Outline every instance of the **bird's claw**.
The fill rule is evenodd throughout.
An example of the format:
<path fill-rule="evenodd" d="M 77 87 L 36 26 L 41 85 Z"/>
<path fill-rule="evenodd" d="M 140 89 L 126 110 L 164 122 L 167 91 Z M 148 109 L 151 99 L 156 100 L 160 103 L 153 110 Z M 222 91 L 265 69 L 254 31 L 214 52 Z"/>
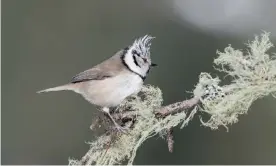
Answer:
<path fill-rule="evenodd" d="M 128 131 L 128 128 L 120 126 L 121 125 L 116 124 L 115 126 L 115 130 L 119 133 L 124 133 L 125 135 Z"/>

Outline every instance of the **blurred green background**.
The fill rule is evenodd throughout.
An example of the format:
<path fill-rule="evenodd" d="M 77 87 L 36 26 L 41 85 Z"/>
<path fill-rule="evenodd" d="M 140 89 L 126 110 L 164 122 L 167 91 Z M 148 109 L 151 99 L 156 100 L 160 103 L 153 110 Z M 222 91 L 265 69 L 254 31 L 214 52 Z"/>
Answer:
<path fill-rule="evenodd" d="M 250 6 L 245 3 L 253 3 L 258 1 L 246 1 L 233 7 L 233 3 L 238 1 L 227 1 L 231 8 L 237 10 L 230 13 L 225 5 L 213 0 L 208 4 L 199 4 L 194 4 L 189 0 L 186 5 L 181 1 L 133 1 L 123 0 L 119 1 L 67 0 L 2 0 L 2 106 L 1 127 L 2 135 L 1 150 L 2 164 L 68 164 L 68 157 L 80 159 L 87 151 L 89 147 L 85 142 L 92 140 L 94 134 L 89 128 L 93 118 L 98 111 L 80 96 L 72 92 L 59 92 L 37 95 L 35 91 L 66 83 L 76 74 L 93 66 L 112 55 L 118 50 L 132 43 L 135 38 L 149 34 L 157 37 L 152 44 L 152 60 L 160 66 L 151 71 L 146 83 L 158 86 L 163 90 L 165 104 L 189 98 L 187 91 L 192 90 L 198 79 L 199 72 L 214 72 L 215 75 L 220 73 L 214 71 L 212 61 L 216 56 L 216 50 L 223 50 L 229 43 L 235 48 L 242 49 L 248 40 L 252 40 L 255 34 L 260 34 L 262 30 L 275 31 L 275 21 L 268 20 L 276 16 L 270 8 L 272 1 L 262 1 L 262 5 L 256 5 L 264 11 L 253 20 L 249 16 L 259 9 L 247 11 L 239 5 Z M 174 153 L 168 153 L 166 142 L 158 137 L 152 138 L 145 142 L 139 150 L 134 164 L 276 164 L 276 132 L 275 128 L 276 114 L 275 110 L 276 102 L 272 97 L 267 97 L 254 103 L 247 115 L 240 116 L 238 123 L 231 126 L 228 133 L 223 127 L 215 132 L 200 125 L 198 116 L 183 130 L 176 129 L 174 133 L 175 139 Z M 182 6 L 191 9 L 186 11 L 201 14 L 200 17 L 192 13 L 181 13 Z M 201 22 L 192 22 L 198 18 L 205 20 L 207 24 Z M 234 22 L 227 22 L 230 17 Z M 213 19 L 217 16 L 223 17 L 218 19 Z M 190 19 L 185 19 L 187 14 Z M 232 15 L 238 13 L 243 15 Z"/>

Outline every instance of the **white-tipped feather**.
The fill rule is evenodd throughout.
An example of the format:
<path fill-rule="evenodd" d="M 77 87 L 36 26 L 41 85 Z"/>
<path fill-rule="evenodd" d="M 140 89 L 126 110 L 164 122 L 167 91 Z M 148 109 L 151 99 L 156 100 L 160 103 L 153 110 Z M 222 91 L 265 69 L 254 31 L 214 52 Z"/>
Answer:
<path fill-rule="evenodd" d="M 64 85 L 55 87 L 43 90 L 36 92 L 38 93 L 42 93 L 54 91 L 70 90 L 74 90 L 74 86 L 73 88 L 72 84 L 66 84 Z"/>

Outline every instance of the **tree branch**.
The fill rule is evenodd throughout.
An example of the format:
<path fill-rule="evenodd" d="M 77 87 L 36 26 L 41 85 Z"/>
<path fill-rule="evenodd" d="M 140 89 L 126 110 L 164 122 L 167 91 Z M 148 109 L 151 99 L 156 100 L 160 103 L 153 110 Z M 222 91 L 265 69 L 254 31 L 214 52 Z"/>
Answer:
<path fill-rule="evenodd" d="M 179 102 L 174 103 L 166 106 L 161 107 L 160 109 L 156 111 L 156 114 L 163 117 L 168 116 L 168 115 L 177 113 L 181 111 L 184 111 L 198 104 L 200 100 L 199 101 L 199 97 L 193 97 L 193 98 Z"/>

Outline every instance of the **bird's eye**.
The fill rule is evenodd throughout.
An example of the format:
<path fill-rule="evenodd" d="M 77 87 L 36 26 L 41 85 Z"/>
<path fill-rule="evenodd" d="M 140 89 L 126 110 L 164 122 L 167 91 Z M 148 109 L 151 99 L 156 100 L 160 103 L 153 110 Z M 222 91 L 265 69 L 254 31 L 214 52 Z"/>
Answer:
<path fill-rule="evenodd" d="M 135 50 L 133 50 L 132 53 L 133 55 L 137 54 L 135 55 L 140 56 L 140 54 Z"/>
<path fill-rule="evenodd" d="M 147 58 L 142 58 L 145 63 L 149 62 L 148 61 Z"/>

